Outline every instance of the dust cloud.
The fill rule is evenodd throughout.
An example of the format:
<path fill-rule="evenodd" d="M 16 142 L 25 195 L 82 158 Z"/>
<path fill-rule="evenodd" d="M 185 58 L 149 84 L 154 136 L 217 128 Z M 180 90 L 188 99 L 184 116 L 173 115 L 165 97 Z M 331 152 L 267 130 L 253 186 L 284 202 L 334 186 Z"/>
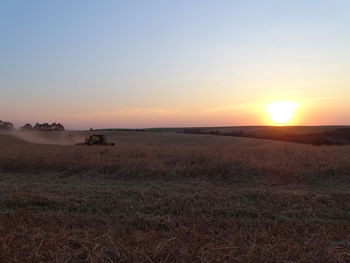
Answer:
<path fill-rule="evenodd" d="M 22 140 L 30 143 L 39 144 L 44 144 L 67 145 L 73 145 L 77 143 L 84 142 L 85 134 L 82 132 L 63 131 L 57 132 L 52 131 L 48 132 L 43 132 L 37 131 L 33 132 L 29 131 L 13 131 L 15 132 L 11 132 L 11 135 Z"/>

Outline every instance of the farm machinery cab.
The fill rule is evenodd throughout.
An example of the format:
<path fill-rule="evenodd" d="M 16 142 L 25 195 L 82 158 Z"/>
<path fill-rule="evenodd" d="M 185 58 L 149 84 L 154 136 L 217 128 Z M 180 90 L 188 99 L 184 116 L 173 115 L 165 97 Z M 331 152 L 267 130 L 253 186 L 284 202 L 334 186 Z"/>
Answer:
<path fill-rule="evenodd" d="M 107 143 L 107 140 L 105 135 L 92 135 L 85 138 L 85 143 L 79 143 L 75 145 L 82 145 L 91 146 L 95 145 L 102 146 L 113 146 L 116 144 L 112 143 Z"/>

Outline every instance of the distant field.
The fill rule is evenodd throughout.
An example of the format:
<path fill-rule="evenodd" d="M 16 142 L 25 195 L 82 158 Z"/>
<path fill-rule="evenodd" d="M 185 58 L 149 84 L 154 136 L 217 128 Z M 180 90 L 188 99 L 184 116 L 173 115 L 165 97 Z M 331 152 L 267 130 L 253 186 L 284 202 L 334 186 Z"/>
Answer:
<path fill-rule="evenodd" d="M 219 262 L 350 262 L 350 146 L 314 146 L 255 139 L 200 135 L 177 134 L 173 132 L 123 132 L 119 131 L 105 132 L 109 140 L 116 143 L 115 147 L 99 147 L 73 146 L 91 132 L 68 132 L 0 134 L 0 262 Z"/>
<path fill-rule="evenodd" d="M 348 126 L 243 126 L 241 127 L 226 127 L 215 129 L 217 128 L 208 128 L 207 131 L 217 130 L 221 132 L 229 132 L 233 131 L 237 132 L 242 131 L 247 134 L 262 136 L 278 134 L 284 133 L 285 134 L 304 134 L 322 132 L 333 131 L 340 128 L 350 127 Z"/>
<path fill-rule="evenodd" d="M 158 128 L 140 129 L 147 132 L 170 132 L 172 133 L 181 132 L 186 129 L 198 129 L 204 132 L 209 131 L 213 131 L 217 130 L 221 132 L 229 132 L 233 131 L 236 132 L 243 131 L 244 133 L 258 135 L 262 136 L 264 135 L 278 132 L 279 133 L 302 134 L 320 132 L 331 131 L 335 130 L 339 128 L 345 128 L 350 126 L 341 125 L 332 125 L 328 126 L 236 126 L 214 127 L 194 127 L 172 128 Z M 122 129 L 108 129 L 111 131 L 122 131 Z M 128 131 L 133 131 L 132 129 Z"/>
<path fill-rule="evenodd" d="M 28 142 L 42 144 L 55 144 L 72 145 L 83 141 L 86 136 L 97 133 L 98 134 L 103 134 L 107 136 L 108 141 L 113 142 L 118 146 L 137 145 L 160 145 L 197 146 L 220 145 L 243 145 L 270 144 L 275 142 L 264 140 L 259 140 L 247 138 L 221 137 L 210 135 L 202 135 L 184 134 L 172 132 L 166 132 L 160 131 L 156 132 L 116 131 L 67 131 L 63 132 L 17 132 L 9 134 Z"/>
<path fill-rule="evenodd" d="M 177 133 L 182 131 L 187 128 L 153 128 L 139 131 L 135 130 L 126 130 L 124 131 L 116 129 L 88 131 L 43 132 L 14 132 L 13 135 L 28 142 L 43 144 L 57 144 L 72 145 L 83 141 L 86 136 L 93 134 L 102 134 L 107 135 L 108 141 L 116 143 L 118 145 L 185 145 L 192 146 L 219 145 L 230 145 L 245 144 L 243 145 L 273 143 L 271 140 L 257 140 L 248 138 L 226 137 L 220 137 L 212 135 L 202 135 Z M 274 126 L 239 126 L 235 127 L 211 127 L 193 128 L 199 129 L 203 132 L 214 131 L 218 131 L 222 133 L 243 131 L 246 135 L 267 136 L 286 134 L 304 134 L 329 131 L 333 131 L 339 128 L 350 126 L 286 126 L 282 127 Z"/>

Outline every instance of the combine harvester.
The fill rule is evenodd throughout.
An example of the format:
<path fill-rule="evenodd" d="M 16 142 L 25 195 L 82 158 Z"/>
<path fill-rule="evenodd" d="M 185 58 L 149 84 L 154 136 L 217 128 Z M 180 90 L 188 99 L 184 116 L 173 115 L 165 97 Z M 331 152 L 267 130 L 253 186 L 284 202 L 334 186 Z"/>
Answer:
<path fill-rule="evenodd" d="M 107 143 L 107 140 L 105 135 L 92 135 L 86 138 L 84 143 L 79 143 L 75 145 L 79 145 L 92 146 L 94 145 L 101 146 L 113 146 L 116 144 L 112 143 Z"/>

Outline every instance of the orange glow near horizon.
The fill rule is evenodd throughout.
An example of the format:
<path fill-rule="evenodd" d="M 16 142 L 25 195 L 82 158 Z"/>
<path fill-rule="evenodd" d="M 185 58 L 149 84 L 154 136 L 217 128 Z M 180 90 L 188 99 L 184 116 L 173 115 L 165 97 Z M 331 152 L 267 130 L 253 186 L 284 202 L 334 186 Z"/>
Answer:
<path fill-rule="evenodd" d="M 73 115 L 72 110 L 63 108 L 58 114 L 54 108 L 43 111 L 37 110 L 29 110 L 22 104 L 13 115 L 6 118 L 6 120 L 14 123 L 17 129 L 27 123 L 35 124 L 37 122 L 60 122 L 68 129 L 111 128 L 141 128 L 164 127 L 210 127 L 233 126 L 248 126 L 265 125 L 282 126 L 286 125 L 291 126 L 297 125 L 302 126 L 333 125 L 349 125 L 349 120 L 350 105 L 347 98 L 310 99 L 302 96 L 303 95 L 277 94 L 272 95 L 267 94 L 262 99 L 254 98 L 246 101 L 229 104 L 217 104 L 213 106 L 201 107 L 197 106 L 169 107 L 132 107 L 114 107 L 105 107 L 76 108 Z"/>
<path fill-rule="evenodd" d="M 286 101 L 275 101 L 275 102 L 268 103 L 266 107 L 266 111 L 270 120 L 272 125 L 291 125 L 296 113 L 297 107 L 298 109 L 298 104 L 294 102 Z"/>

